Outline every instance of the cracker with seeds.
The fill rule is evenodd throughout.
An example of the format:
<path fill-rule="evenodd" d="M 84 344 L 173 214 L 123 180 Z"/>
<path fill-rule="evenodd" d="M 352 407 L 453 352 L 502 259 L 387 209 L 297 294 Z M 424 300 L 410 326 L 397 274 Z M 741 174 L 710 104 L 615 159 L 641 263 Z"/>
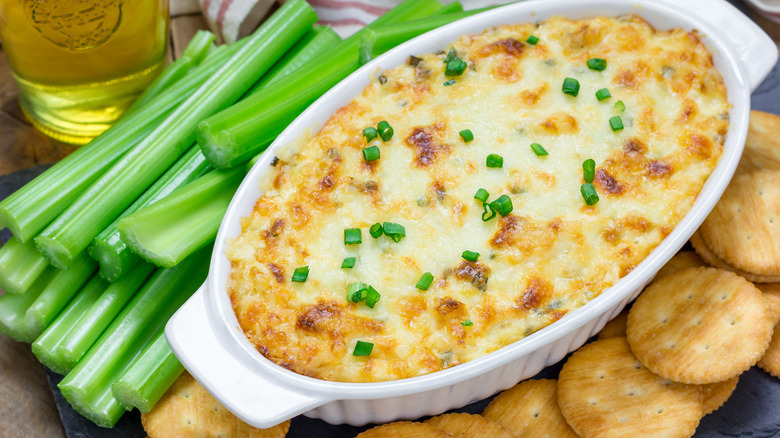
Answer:
<path fill-rule="evenodd" d="M 740 376 L 736 376 L 732 378 L 721 382 L 702 385 L 703 401 L 703 415 L 707 415 L 713 412 L 722 406 L 729 398 L 736 388 Z"/>
<path fill-rule="evenodd" d="M 626 337 L 626 323 L 628 312 L 628 310 L 624 310 L 614 318 L 607 323 L 602 330 L 598 333 L 598 339 L 604 339 L 614 337 Z"/>
<path fill-rule="evenodd" d="M 696 252 L 706 263 L 713 267 L 731 271 L 741 276 L 754 283 L 769 283 L 780 282 L 780 276 L 770 276 L 758 275 L 746 272 L 728 264 L 720 259 L 711 251 L 702 238 L 699 229 L 691 236 L 690 241 Z"/>
<path fill-rule="evenodd" d="M 150 412 L 141 415 L 142 424 L 149 438 L 165 438 L 169 437 L 184 438 L 234 437 L 251 438 L 281 438 L 285 436 L 290 426 L 289 420 L 276 426 L 266 429 L 259 429 L 246 424 L 223 407 L 189 374 L 185 371 L 174 383 Z"/>
<path fill-rule="evenodd" d="M 689 385 L 673 382 L 658 376 L 643 366 L 632 353 L 625 338 L 617 337 L 594 341 L 582 347 L 569 358 L 560 372 L 558 384 L 558 399 L 564 418 L 578 434 L 585 438 L 594 437 L 681 437 L 693 435 L 702 415 L 702 391 L 700 385 Z"/>
<path fill-rule="evenodd" d="M 627 322 L 627 338 L 633 352 L 646 367 L 658 375 L 678 382 L 704 384 L 724 381 L 740 374 L 758 361 L 770 341 L 774 323 L 767 304 L 760 291 L 753 284 L 731 272 L 714 268 L 686 268 L 662 279 L 646 288 L 631 308 Z"/>
<path fill-rule="evenodd" d="M 451 435 L 429 424 L 417 422 L 402 421 L 385 424 L 369 429 L 357 435 L 356 438 L 451 438 Z"/>
<path fill-rule="evenodd" d="M 501 425 L 517 437 L 534 438 L 577 438 L 577 434 L 570 427 L 561 413 L 557 398 L 557 379 L 538 379 L 536 380 L 526 380 L 496 396 L 481 414 Z"/>
<path fill-rule="evenodd" d="M 472 437 L 489 438 L 513 438 L 512 434 L 502 426 L 495 422 L 481 415 L 465 413 L 451 413 L 432 417 L 424 422 L 448 433 L 454 438 L 468 438 Z"/>
<path fill-rule="evenodd" d="M 701 236 L 709 249 L 720 259 L 730 265 L 749 273 L 767 276 L 780 276 L 780 170 L 760 170 L 755 172 L 735 176 L 718 202 L 700 228 Z"/>
<path fill-rule="evenodd" d="M 666 276 L 685 268 L 692 267 L 699 267 L 707 265 L 703 259 L 693 251 L 688 250 L 686 251 L 681 251 L 674 255 L 657 273 L 653 281 L 657 281 Z"/>
<path fill-rule="evenodd" d="M 777 135 L 780 130 L 780 116 L 759 111 L 753 110 L 750 113 L 750 119 L 749 128 L 744 151 L 737 169 L 737 173 L 747 173 L 763 169 L 769 169 L 780 170 L 780 142 Z"/>

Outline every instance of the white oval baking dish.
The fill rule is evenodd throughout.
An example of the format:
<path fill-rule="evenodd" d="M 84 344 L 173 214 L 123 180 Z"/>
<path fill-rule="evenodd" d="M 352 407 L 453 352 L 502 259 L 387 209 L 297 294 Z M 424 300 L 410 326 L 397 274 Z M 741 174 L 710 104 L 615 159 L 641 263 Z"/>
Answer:
<path fill-rule="evenodd" d="M 268 427 L 300 414 L 330 422 L 360 425 L 437 414 L 489 396 L 535 374 L 583 344 L 634 299 L 656 272 L 685 242 L 706 217 L 726 187 L 741 155 L 747 133 L 751 94 L 777 61 L 777 46 L 751 21 L 724 0 L 530 0 L 489 11 L 437 29 L 402 45 L 364 66 L 320 98 L 282 133 L 250 171 L 231 202 L 218 234 L 206 283 L 172 318 L 166 328 L 167 339 L 178 358 L 195 378 L 228 409 L 248 423 L 258 427 Z M 345 383 L 324 381 L 295 374 L 265 359 L 245 338 L 231 307 L 225 288 L 229 264 L 224 254 L 225 239 L 240 235 L 239 219 L 250 214 L 260 193 L 257 181 L 262 172 L 270 172 L 274 150 L 295 140 L 306 131 L 316 132 L 335 111 L 350 102 L 369 83 L 369 75 L 402 64 L 409 54 L 423 54 L 443 49 L 462 34 L 476 34 L 491 26 L 508 23 L 536 22 L 559 14 L 575 20 L 595 16 L 614 16 L 636 12 L 658 29 L 681 28 L 699 30 L 725 80 L 732 109 L 724 153 L 692 208 L 672 233 L 633 271 L 595 299 L 542 330 L 486 356 L 449 369 L 414 378 L 378 383 Z"/>

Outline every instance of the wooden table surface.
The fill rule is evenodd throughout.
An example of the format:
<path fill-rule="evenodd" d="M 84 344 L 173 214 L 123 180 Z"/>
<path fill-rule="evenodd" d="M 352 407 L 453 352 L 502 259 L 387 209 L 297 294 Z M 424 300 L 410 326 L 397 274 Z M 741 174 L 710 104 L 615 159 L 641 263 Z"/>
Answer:
<path fill-rule="evenodd" d="M 16 342 L 0 334 L 0 438 L 33 437 L 64 438 L 65 434 L 44 373 L 43 367 L 31 353 L 29 344 Z M 0 176 L 40 164 L 56 162 L 72 151 L 72 147 L 50 139 L 34 129 L 22 114 L 17 101 L 17 92 L 8 63 L 0 48 Z M 196 30 L 206 28 L 201 15 L 186 15 L 172 18 L 171 23 L 171 44 L 173 57 L 179 55 Z M 780 47 L 780 25 L 758 16 L 752 16 L 769 33 Z M 0 296 L 4 293 L 0 288 Z"/>

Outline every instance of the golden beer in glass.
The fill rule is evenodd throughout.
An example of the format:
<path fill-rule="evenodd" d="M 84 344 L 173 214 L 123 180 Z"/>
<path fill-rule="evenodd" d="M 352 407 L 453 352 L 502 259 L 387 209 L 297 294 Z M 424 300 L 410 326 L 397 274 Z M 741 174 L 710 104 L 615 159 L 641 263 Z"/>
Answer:
<path fill-rule="evenodd" d="M 3 50 L 9 62 L 19 89 L 19 99 L 22 110 L 36 127 L 54 139 L 73 144 L 84 144 L 108 128 L 156 76 L 164 68 L 168 45 L 168 0 L 0 0 L 0 34 Z"/>

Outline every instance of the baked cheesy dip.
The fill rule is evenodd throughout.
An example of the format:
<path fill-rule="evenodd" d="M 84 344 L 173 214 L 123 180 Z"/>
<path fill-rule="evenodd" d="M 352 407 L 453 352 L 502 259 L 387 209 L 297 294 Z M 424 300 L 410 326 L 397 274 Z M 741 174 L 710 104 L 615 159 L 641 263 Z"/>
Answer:
<path fill-rule="evenodd" d="M 591 300 L 626 275 L 663 240 L 688 211 L 719 158 L 727 129 L 729 105 L 722 80 L 697 32 L 655 30 L 638 15 L 572 21 L 556 17 L 540 23 L 500 26 L 475 36 L 463 36 L 440 52 L 411 56 L 405 64 L 378 74 L 356 99 L 336 112 L 310 141 L 279 151 L 251 215 L 242 219 L 242 233 L 226 249 L 231 265 L 227 289 L 242 330 L 261 354 L 281 366 L 307 376 L 343 382 L 370 382 L 407 378 L 446 369 L 493 352 L 552 323 Z"/>

